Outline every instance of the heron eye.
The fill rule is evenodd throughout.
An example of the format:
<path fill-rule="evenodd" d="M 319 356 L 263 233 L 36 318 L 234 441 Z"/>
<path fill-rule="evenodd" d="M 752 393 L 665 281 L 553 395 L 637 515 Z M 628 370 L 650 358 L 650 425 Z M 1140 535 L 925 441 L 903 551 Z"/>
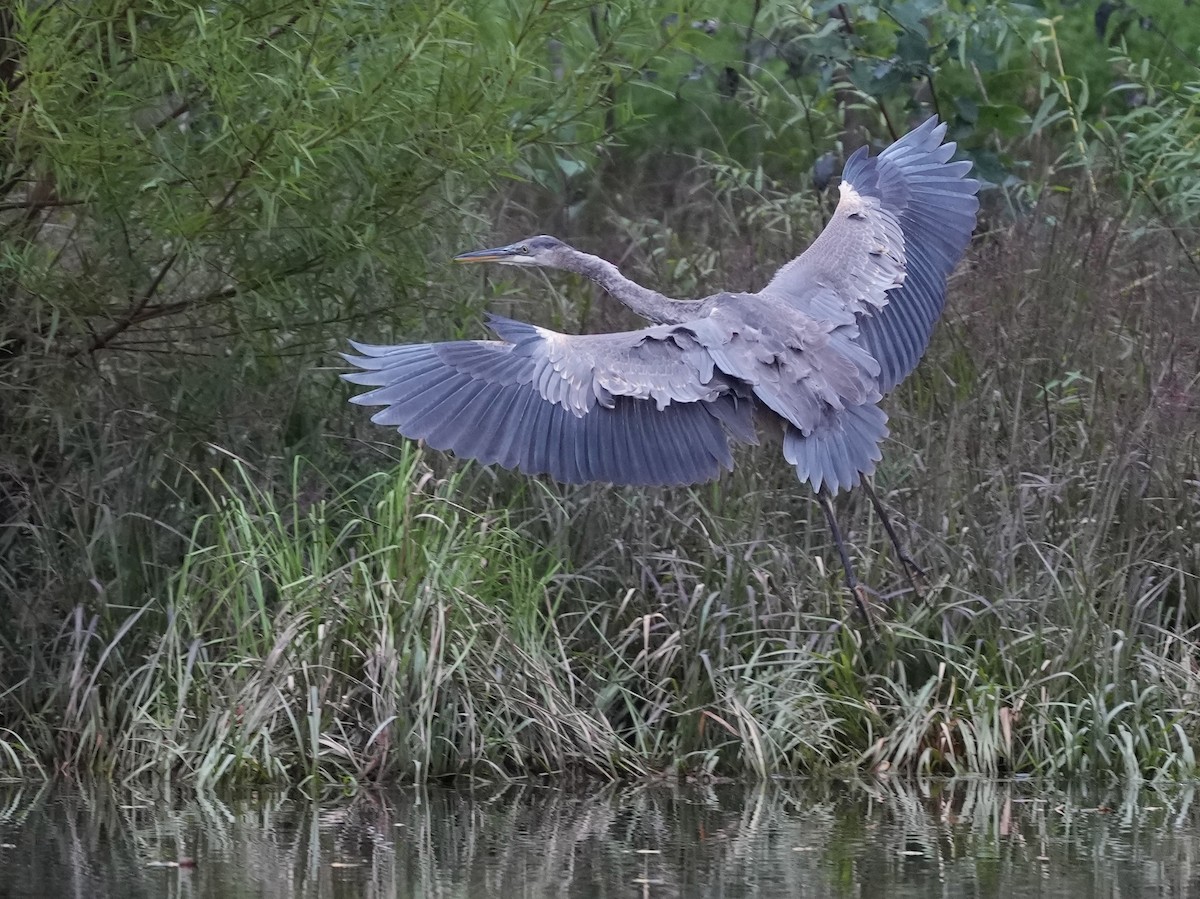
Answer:
<path fill-rule="evenodd" d="M 521 246 L 518 251 L 523 255 L 529 255 L 530 253 L 528 246 Z"/>

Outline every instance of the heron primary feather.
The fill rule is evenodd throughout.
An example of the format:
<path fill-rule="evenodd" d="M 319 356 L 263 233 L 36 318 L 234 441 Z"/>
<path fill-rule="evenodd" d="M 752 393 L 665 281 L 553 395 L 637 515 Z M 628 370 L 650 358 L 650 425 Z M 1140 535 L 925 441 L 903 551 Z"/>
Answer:
<path fill-rule="evenodd" d="M 351 401 L 382 408 L 371 420 L 458 455 L 572 483 L 679 485 L 707 481 L 732 467 L 731 443 L 757 443 L 755 421 L 774 419 L 783 432 L 783 456 L 820 497 L 854 583 L 826 497 L 862 483 L 873 472 L 888 432 L 886 414 L 877 404 L 917 366 L 944 306 L 948 276 L 960 259 L 975 227 L 978 183 L 968 177 L 970 162 L 952 160 L 956 145 L 944 141 L 946 127 L 933 117 L 873 158 L 862 148 L 846 162 L 834 216 L 805 252 L 789 262 L 757 293 L 724 292 L 698 300 L 676 300 L 632 282 L 610 263 L 545 235 L 456 257 L 462 263 L 487 262 L 563 269 L 584 275 L 653 324 L 637 331 L 575 336 L 492 316 L 493 340 L 381 346 L 353 344 L 357 354 L 343 354 L 359 370 L 343 377 L 371 389 Z"/>

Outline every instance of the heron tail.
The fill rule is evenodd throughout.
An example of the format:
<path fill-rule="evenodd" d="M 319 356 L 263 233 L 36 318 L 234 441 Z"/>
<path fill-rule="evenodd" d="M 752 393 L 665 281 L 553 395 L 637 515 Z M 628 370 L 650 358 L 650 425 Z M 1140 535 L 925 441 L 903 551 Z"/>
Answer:
<path fill-rule="evenodd" d="M 887 414 L 877 406 L 867 404 L 848 407 L 839 411 L 830 410 L 823 421 L 807 436 L 789 424 L 785 432 L 783 450 L 786 460 L 794 466 L 800 481 L 810 483 L 814 491 L 820 491 L 823 486 L 832 493 L 850 489 L 858 484 L 862 476 L 871 474 L 882 457 L 880 444 L 888 435 Z"/>

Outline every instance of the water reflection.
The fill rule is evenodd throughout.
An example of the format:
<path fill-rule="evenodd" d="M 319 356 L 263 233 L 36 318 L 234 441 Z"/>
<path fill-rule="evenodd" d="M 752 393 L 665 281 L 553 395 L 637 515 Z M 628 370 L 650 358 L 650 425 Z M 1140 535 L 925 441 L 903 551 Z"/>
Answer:
<path fill-rule="evenodd" d="M 410 789 L 317 803 L 270 795 L 230 800 L 0 784 L 0 896 L 35 897 L 493 897 L 973 896 L 1006 893 L 1016 896 L 1187 895 L 1200 892 L 1200 830 L 1191 787 L 1163 793 L 1082 786 L 1050 790 L 1035 783 L 976 781 L 910 783 L 886 780 L 854 783 L 625 787 L 584 794 L 528 785 L 504 788 Z M 195 867 L 159 867 L 182 860 L 195 859 Z"/>

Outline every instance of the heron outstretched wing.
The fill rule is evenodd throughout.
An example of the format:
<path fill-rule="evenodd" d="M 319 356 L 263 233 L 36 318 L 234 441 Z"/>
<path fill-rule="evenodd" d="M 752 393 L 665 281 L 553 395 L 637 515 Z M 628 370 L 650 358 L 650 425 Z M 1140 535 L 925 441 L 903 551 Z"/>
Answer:
<path fill-rule="evenodd" d="M 782 267 L 761 293 L 786 299 L 792 306 L 814 317 L 858 327 L 857 340 L 880 364 L 879 389 L 886 394 L 911 372 L 923 354 L 945 301 L 946 279 L 962 255 L 976 223 L 978 182 L 967 178 L 971 162 L 950 162 L 956 144 L 943 142 L 946 126 L 931 118 L 874 158 L 863 147 L 852 155 L 845 166 L 841 187 L 841 199 L 828 225 L 805 252 Z"/>
<path fill-rule="evenodd" d="M 343 375 L 348 381 L 376 388 L 351 400 L 357 404 L 385 406 L 371 421 L 396 427 L 402 434 L 463 456 L 531 473 L 547 473 L 559 481 L 647 485 L 682 485 L 710 480 L 733 466 L 728 438 L 757 443 L 749 394 L 715 368 L 711 359 L 688 333 L 667 325 L 624 333 L 572 336 L 493 316 L 490 325 L 501 339 L 390 346 L 354 345 L 359 354 L 344 357 L 363 371 Z"/>
<path fill-rule="evenodd" d="M 352 399 L 356 404 L 384 406 L 371 421 L 396 427 L 403 435 L 484 463 L 548 474 L 561 481 L 651 485 L 691 484 L 711 479 L 732 466 L 729 439 L 755 444 L 754 406 L 761 403 L 805 436 L 842 428 L 830 416 L 878 401 L 876 361 L 827 321 L 818 321 L 767 297 L 729 294 L 701 319 L 625 332 L 573 336 L 492 315 L 489 324 L 500 340 L 381 346 L 354 344 L 360 355 L 344 356 L 362 371 L 343 376 L 351 382 L 375 388 Z M 876 426 L 847 434 L 851 443 L 833 455 L 834 468 L 825 479 L 852 484 L 855 471 L 869 470 L 886 429 Z"/>

